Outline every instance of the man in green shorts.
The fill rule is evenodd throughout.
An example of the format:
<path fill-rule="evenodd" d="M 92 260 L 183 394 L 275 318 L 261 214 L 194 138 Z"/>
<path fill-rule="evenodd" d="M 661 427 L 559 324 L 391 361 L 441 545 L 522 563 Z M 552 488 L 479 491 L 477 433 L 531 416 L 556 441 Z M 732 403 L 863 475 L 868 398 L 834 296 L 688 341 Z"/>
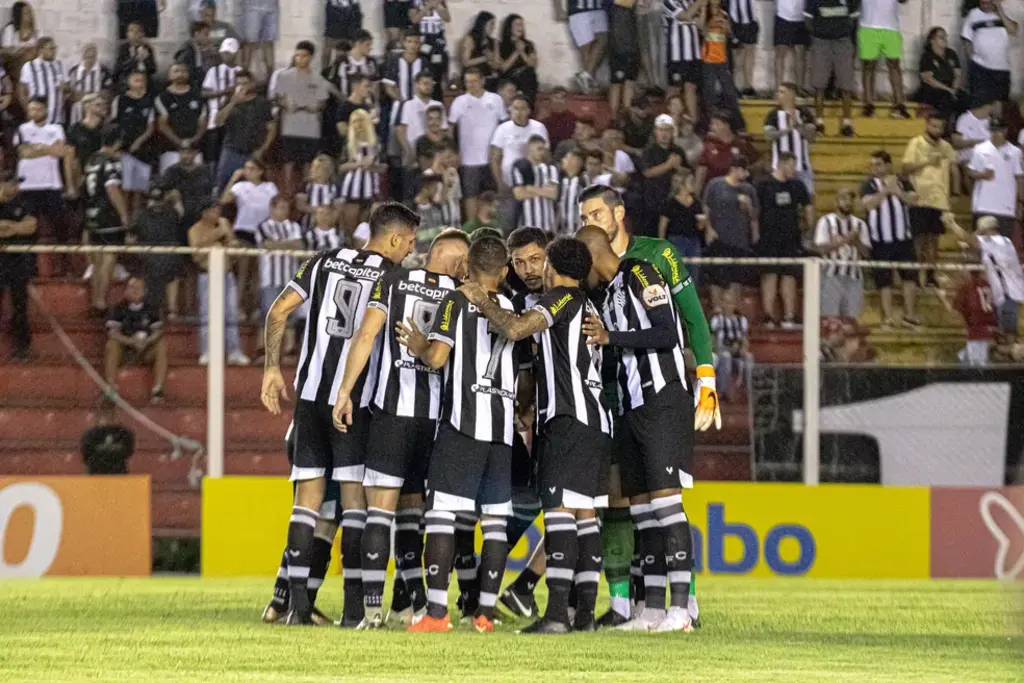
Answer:
<path fill-rule="evenodd" d="M 716 430 L 721 428 L 721 414 L 715 383 L 710 332 L 694 284 L 673 245 L 665 239 L 631 236 L 625 228 L 625 207 L 617 191 L 606 185 L 595 185 L 586 189 L 578 198 L 582 226 L 597 226 L 608 234 L 613 251 L 622 258 L 638 259 L 652 264 L 666 281 L 683 325 L 686 342 L 695 355 L 697 381 L 694 388 L 695 404 L 694 430 L 705 431 L 714 424 Z M 617 462 L 613 462 L 609 478 L 609 507 L 605 512 L 602 529 L 604 545 L 604 568 L 611 596 L 611 609 L 597 622 L 602 628 L 622 625 L 632 617 L 629 596 L 630 561 L 633 556 L 634 537 L 633 532 L 634 517 L 644 518 L 648 516 L 642 505 L 630 505 L 630 500 L 622 496 Z M 699 615 L 694 586 L 692 581 L 688 610 L 694 625 L 699 627 Z M 614 375 L 605 378 L 606 387 L 605 398 L 611 400 L 610 407 L 614 407 L 617 398 Z M 644 599 L 637 593 L 637 603 Z M 606 361 L 605 367 L 615 365 Z"/>
<path fill-rule="evenodd" d="M 888 70 L 894 104 L 890 112 L 892 118 L 910 119 L 910 115 L 905 105 L 905 98 L 900 61 L 902 56 L 903 42 L 899 21 L 900 6 L 908 0 L 862 0 L 861 11 L 858 34 L 858 48 L 863 70 L 863 116 L 872 117 L 875 109 L 875 67 L 880 56 L 884 56 Z"/>

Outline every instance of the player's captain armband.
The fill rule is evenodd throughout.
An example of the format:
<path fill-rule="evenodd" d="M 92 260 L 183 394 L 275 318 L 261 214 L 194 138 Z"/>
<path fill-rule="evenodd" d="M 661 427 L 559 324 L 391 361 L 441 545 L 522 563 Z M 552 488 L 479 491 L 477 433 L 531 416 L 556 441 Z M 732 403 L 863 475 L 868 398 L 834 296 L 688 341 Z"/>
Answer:
<path fill-rule="evenodd" d="M 452 313 L 454 305 L 454 300 L 448 299 L 441 317 L 440 326 L 440 330 L 446 333 L 450 331 Z"/>
<path fill-rule="evenodd" d="M 653 284 L 646 287 L 642 293 L 642 298 L 644 306 L 649 309 L 669 303 L 669 298 L 668 293 L 665 287 L 659 284 Z"/>
<path fill-rule="evenodd" d="M 680 268 L 679 262 L 672 247 L 668 247 L 663 250 L 662 255 L 670 269 L 669 277 L 665 279 L 671 284 L 679 283 L 681 279 Z"/>

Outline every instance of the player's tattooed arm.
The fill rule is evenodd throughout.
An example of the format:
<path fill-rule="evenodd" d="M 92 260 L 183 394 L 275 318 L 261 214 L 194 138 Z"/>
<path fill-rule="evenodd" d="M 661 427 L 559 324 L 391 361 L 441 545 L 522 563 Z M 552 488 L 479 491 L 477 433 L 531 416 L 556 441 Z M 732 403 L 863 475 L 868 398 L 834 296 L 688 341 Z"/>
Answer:
<path fill-rule="evenodd" d="M 268 314 L 265 327 L 265 368 L 261 391 L 261 401 L 268 411 L 275 415 L 281 412 L 280 402 L 288 399 L 286 384 L 280 369 L 280 355 L 282 342 L 289 315 L 303 303 L 303 297 L 289 286 L 279 296 L 272 306 Z"/>
<path fill-rule="evenodd" d="M 474 283 L 466 283 L 459 289 L 467 298 L 488 320 L 494 328 L 511 341 L 519 341 L 548 328 L 549 324 L 544 315 L 534 310 L 529 310 L 520 315 L 503 308 L 496 302 L 492 300 L 486 290 Z"/>

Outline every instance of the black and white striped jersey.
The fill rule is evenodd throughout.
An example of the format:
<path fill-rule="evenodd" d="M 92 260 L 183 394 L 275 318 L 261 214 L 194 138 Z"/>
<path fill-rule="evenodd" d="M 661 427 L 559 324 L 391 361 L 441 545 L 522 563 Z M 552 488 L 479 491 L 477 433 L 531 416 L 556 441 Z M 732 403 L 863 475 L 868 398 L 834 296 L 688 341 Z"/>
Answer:
<path fill-rule="evenodd" d="M 569 16 L 594 11 L 604 11 L 606 8 L 606 0 L 567 0 L 567 12 Z"/>
<path fill-rule="evenodd" d="M 453 277 L 420 269 L 396 268 L 380 278 L 374 287 L 368 305 L 385 313 L 387 320 L 382 336 L 380 363 L 373 403 L 376 408 L 394 416 L 433 419 L 438 419 L 440 412 L 441 371 L 429 368 L 396 341 L 395 324 L 411 318 L 422 333 L 430 334 L 441 303 L 459 284 Z"/>
<path fill-rule="evenodd" d="M 899 197 L 891 195 L 884 198 L 879 206 L 868 212 L 866 219 L 872 244 L 904 242 L 913 239 L 907 207 Z M 866 180 L 861 188 L 861 197 L 879 193 L 884 185 L 883 179 L 873 177 Z M 912 185 L 905 178 L 900 178 L 899 183 L 904 192 L 914 191 Z"/>
<path fill-rule="evenodd" d="M 65 110 L 66 100 L 62 87 L 68 80 L 63 63 L 59 60 L 48 61 L 39 57 L 23 64 L 20 76 L 20 82 L 25 85 L 30 98 L 41 97 L 46 99 L 48 108 L 47 123 L 54 123 L 62 125 L 66 122 Z"/>
<path fill-rule="evenodd" d="M 441 419 L 460 432 L 479 441 L 512 445 L 514 430 L 514 411 L 518 373 L 529 343 L 513 343 L 492 328 L 488 320 L 459 292 L 453 291 L 442 303 L 428 339 L 448 345 L 451 349 L 445 372 L 442 400 Z M 511 300 L 501 294 L 493 294 L 495 300 L 504 310 L 514 310 Z"/>
<path fill-rule="evenodd" d="M 443 50 L 446 46 L 445 27 L 445 23 L 436 10 L 432 10 L 429 14 L 425 12 L 421 15 L 418 27 L 425 46 L 428 45 L 435 49 L 439 49 Z M 423 4 L 422 0 L 414 0 L 414 6 L 419 9 L 423 10 Z"/>
<path fill-rule="evenodd" d="M 668 63 L 675 63 L 702 60 L 700 32 L 696 24 L 691 21 L 682 21 L 678 16 L 687 10 L 695 0 L 663 0 L 663 23 L 666 34 L 666 59 Z"/>
<path fill-rule="evenodd" d="M 727 0 L 727 8 L 728 14 L 733 25 L 742 24 L 753 24 L 758 23 L 758 16 L 756 9 L 755 0 Z"/>
<path fill-rule="evenodd" d="M 342 249 L 346 241 L 335 228 L 325 229 L 317 227 L 313 227 L 302 231 L 302 238 L 309 250 L 318 251 Z"/>
<path fill-rule="evenodd" d="M 334 73 L 327 79 L 334 83 L 341 93 L 342 102 L 347 100 L 351 92 L 351 76 L 358 74 L 362 75 L 375 82 L 381 79 L 379 66 L 374 58 L 368 56 L 359 61 L 347 56 L 346 60 L 334 66 Z"/>
<path fill-rule="evenodd" d="M 599 313 L 580 288 L 556 287 L 543 294 L 531 310 L 542 313 L 549 327 L 539 334 L 539 349 L 535 371 L 537 391 L 537 423 L 541 426 L 558 416 L 567 416 L 607 434 L 611 434 L 611 415 L 602 400 L 602 353 L 599 346 L 588 344 L 582 328 L 585 317 L 591 315 L 599 318 Z"/>
<path fill-rule="evenodd" d="M 261 289 L 266 288 L 282 289 L 286 286 L 297 269 L 299 265 L 297 257 L 282 251 L 273 251 L 260 256 L 259 268 Z M 280 221 L 269 219 L 260 224 L 255 234 L 257 247 L 263 248 L 267 242 L 286 242 L 302 240 L 302 232 L 300 226 L 292 220 Z"/>
<path fill-rule="evenodd" d="M 616 375 L 620 414 L 639 407 L 677 380 L 686 388 L 686 379 L 683 355 L 684 342 L 681 326 L 667 284 L 652 264 L 634 259 L 623 259 L 616 275 L 607 288 L 602 309 L 602 319 L 609 332 L 633 332 L 655 328 L 651 317 L 656 309 L 667 314 L 664 320 L 670 320 L 679 342 L 670 349 L 618 347 L 619 359 Z"/>
<path fill-rule="evenodd" d="M 321 253 L 305 262 L 287 285 L 310 303 L 295 382 L 297 399 L 324 402 L 333 407 L 342 380 L 352 338 L 360 325 L 375 283 L 385 273 L 394 267 L 391 261 L 376 252 L 343 248 Z M 379 357 L 379 344 L 352 392 L 353 402 L 359 397 L 359 406 L 368 405 L 374 383 L 365 380 Z"/>
<path fill-rule="evenodd" d="M 401 54 L 396 54 L 386 66 L 381 83 L 396 87 L 400 95 L 399 101 L 403 102 L 412 98 L 414 93 L 415 76 L 429 65 L 421 56 L 409 63 Z M 393 111 L 399 108 L 394 106 Z"/>
<path fill-rule="evenodd" d="M 718 313 L 711 317 L 709 326 L 715 341 L 715 349 L 721 349 L 735 346 L 745 339 L 749 333 L 749 324 L 747 319 L 744 315 L 737 313 L 730 314 Z"/>
<path fill-rule="evenodd" d="M 378 173 L 362 169 L 356 169 L 346 172 L 340 185 L 340 196 L 346 200 L 370 202 L 380 196 L 380 177 Z M 348 158 L 348 151 L 346 146 L 344 163 L 368 159 L 375 163 L 380 162 L 380 151 L 377 146 L 361 143 L 358 147 L 355 158 Z"/>
<path fill-rule="evenodd" d="M 558 205 L 558 215 L 556 232 L 561 235 L 573 235 L 580 227 L 579 203 L 578 199 L 580 194 L 588 185 L 587 180 L 583 175 L 573 177 L 561 176 Z"/>
<path fill-rule="evenodd" d="M 811 170 L 811 166 L 809 154 L 810 142 L 802 136 L 797 127 L 804 125 L 816 123 L 814 114 L 808 107 L 797 107 L 793 115 L 788 114 L 783 108 L 775 107 L 766 115 L 764 126 L 766 131 L 771 130 L 776 130 L 786 133 L 777 139 L 772 141 L 772 170 L 778 168 L 778 159 L 781 152 L 790 152 L 796 156 L 796 168 L 798 172 Z"/>
<path fill-rule="evenodd" d="M 859 231 L 860 235 L 859 243 L 869 248 L 871 244 L 866 223 L 858 217 L 851 215 L 844 216 L 834 212 L 821 217 L 816 224 L 814 241 L 819 247 L 830 243 L 836 239 L 848 235 L 854 231 Z M 857 244 L 844 244 L 837 249 L 822 255 L 826 262 L 822 270 L 824 276 L 851 278 L 859 280 L 862 276 L 862 268 L 856 264 L 861 256 Z"/>
<path fill-rule="evenodd" d="M 112 89 L 114 84 L 110 71 L 97 61 L 91 68 L 86 68 L 81 63 L 70 68 L 68 78 L 78 99 L 80 99 L 85 95 Z M 70 111 L 69 124 L 72 125 L 79 122 L 84 118 L 84 114 L 81 102 L 75 102 L 72 106 Z"/>
<path fill-rule="evenodd" d="M 313 209 L 323 205 L 334 205 L 341 197 L 339 186 L 333 183 L 311 183 L 306 184 L 303 193 L 306 197 L 307 203 L 311 210 L 309 213 L 303 215 L 300 220 L 304 230 L 311 228 L 314 221 L 312 208 Z"/>
<path fill-rule="evenodd" d="M 554 165 L 545 163 L 533 164 L 525 157 L 516 161 L 512 167 L 512 183 L 513 187 L 531 186 L 541 188 L 551 184 L 559 185 L 559 174 L 557 169 Z M 544 197 L 537 197 L 532 199 L 520 200 L 521 207 L 519 227 L 529 226 L 539 228 L 548 232 L 553 232 L 556 228 L 556 200 Z"/>
<path fill-rule="evenodd" d="M 230 94 L 210 98 L 207 102 L 209 113 L 208 129 L 216 128 L 216 118 L 219 111 L 227 105 L 231 97 L 230 91 L 234 89 L 237 73 L 242 70 L 242 66 L 230 66 L 226 64 L 220 64 L 210 68 L 206 73 L 202 85 L 202 90 L 216 93 L 225 92 Z"/>

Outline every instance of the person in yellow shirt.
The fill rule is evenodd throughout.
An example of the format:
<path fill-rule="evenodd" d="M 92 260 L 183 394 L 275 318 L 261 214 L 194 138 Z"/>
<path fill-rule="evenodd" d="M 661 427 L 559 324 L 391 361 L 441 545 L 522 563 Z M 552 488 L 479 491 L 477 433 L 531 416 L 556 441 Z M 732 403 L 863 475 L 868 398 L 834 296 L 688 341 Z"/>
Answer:
<path fill-rule="evenodd" d="M 939 237 L 946 230 L 941 216 L 950 210 L 950 185 L 952 174 L 959 174 L 959 168 L 956 162 L 956 153 L 952 145 L 942 138 L 946 121 L 938 113 L 931 113 L 926 120 L 925 132 L 909 141 L 903 157 L 903 172 L 910 180 L 916 190 L 919 201 L 916 205 L 909 208 L 910 221 L 920 262 L 934 264 L 937 260 Z M 921 270 L 925 282 L 920 284 L 925 287 L 938 287 L 935 270 Z"/>

